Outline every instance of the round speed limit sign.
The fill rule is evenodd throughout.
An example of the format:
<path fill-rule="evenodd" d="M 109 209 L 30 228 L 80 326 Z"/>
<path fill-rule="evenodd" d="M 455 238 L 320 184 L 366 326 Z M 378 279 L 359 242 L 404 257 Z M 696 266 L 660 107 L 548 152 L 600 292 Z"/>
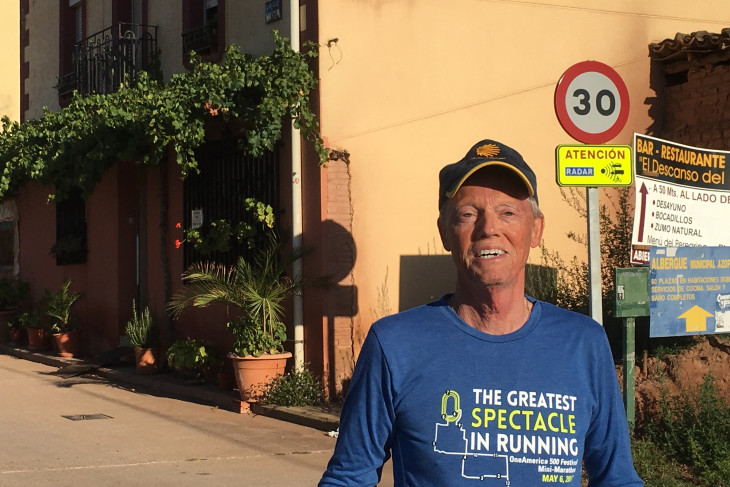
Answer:
<path fill-rule="evenodd" d="M 617 136 L 626 124 L 629 112 L 629 102 L 628 91 L 623 81 L 615 70 L 609 66 L 595 61 L 585 61 L 574 65 L 565 72 L 558 83 L 555 93 L 555 108 L 559 122 L 567 133 L 578 141 L 589 144 L 599 144 L 607 142 Z"/>

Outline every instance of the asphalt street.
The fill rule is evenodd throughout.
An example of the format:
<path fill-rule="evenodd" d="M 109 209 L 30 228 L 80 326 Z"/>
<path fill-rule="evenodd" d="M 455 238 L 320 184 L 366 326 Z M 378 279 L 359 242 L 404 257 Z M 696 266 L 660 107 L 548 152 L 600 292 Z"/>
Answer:
<path fill-rule="evenodd" d="M 139 485 L 172 486 L 316 486 L 336 441 L 324 431 L 254 414 L 240 414 L 218 408 L 122 387 L 99 377 L 83 376 L 64 378 L 55 374 L 59 368 L 0 354 L 0 485 L 5 487 L 22 486 L 135 486 Z M 388 468 L 381 485 L 392 486 L 392 474 Z"/>

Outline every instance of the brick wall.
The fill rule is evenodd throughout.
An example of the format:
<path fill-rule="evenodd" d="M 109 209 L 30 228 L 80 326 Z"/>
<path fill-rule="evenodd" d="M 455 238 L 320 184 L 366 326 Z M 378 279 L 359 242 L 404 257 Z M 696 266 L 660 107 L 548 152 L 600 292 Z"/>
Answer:
<path fill-rule="evenodd" d="M 689 145 L 706 148 L 728 150 L 730 145 L 730 65 L 708 65 L 703 67 L 690 69 L 687 73 L 687 82 L 666 87 L 663 94 L 664 107 L 663 126 L 659 137 Z"/>
<path fill-rule="evenodd" d="M 329 374 L 335 392 L 339 394 L 343 392 L 352 373 L 354 362 L 353 333 L 354 325 L 354 316 L 357 311 L 356 291 L 352 270 L 355 260 L 356 250 L 352 234 L 353 212 L 350 185 L 350 174 L 348 162 L 340 159 L 328 162 L 327 177 L 327 223 L 324 227 L 327 257 L 327 273 L 337 285 L 328 292 L 328 301 L 326 305 L 328 326 L 330 336 L 329 365 L 330 369 Z"/>

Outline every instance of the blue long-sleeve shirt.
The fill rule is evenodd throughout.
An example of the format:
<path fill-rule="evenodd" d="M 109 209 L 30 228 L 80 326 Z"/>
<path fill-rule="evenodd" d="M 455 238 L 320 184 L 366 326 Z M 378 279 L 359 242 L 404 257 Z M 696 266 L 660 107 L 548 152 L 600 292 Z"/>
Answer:
<path fill-rule="evenodd" d="M 370 486 L 378 484 L 382 464 L 392 456 L 395 486 L 493 486 L 526 487 L 561 485 L 580 486 L 583 462 L 592 486 L 637 487 L 644 485 L 633 468 L 627 423 L 610 350 L 603 328 L 590 318 L 536 300 L 529 320 L 519 330 L 507 335 L 488 335 L 464 323 L 442 300 L 382 319 L 373 325 L 363 345 L 343 407 L 337 445 L 319 486 Z"/>

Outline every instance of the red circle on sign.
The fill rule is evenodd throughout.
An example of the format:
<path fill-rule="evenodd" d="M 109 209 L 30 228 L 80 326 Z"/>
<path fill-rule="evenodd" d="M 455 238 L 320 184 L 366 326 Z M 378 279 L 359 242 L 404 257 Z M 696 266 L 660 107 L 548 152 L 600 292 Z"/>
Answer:
<path fill-rule="evenodd" d="M 624 127 L 627 121 L 629 113 L 629 100 L 628 91 L 623 81 L 616 71 L 608 65 L 595 61 L 585 61 L 576 64 L 569 68 L 562 76 L 556 88 L 554 100 L 556 114 L 561 125 L 567 133 L 578 141 L 589 144 L 599 144 L 607 142 L 617 136 Z M 598 73 L 608 78 L 618 92 L 620 105 L 618 117 L 610 127 L 600 132 L 595 133 L 587 131 L 577 125 L 571 118 L 567 105 L 568 88 L 577 77 L 587 73 Z"/>

